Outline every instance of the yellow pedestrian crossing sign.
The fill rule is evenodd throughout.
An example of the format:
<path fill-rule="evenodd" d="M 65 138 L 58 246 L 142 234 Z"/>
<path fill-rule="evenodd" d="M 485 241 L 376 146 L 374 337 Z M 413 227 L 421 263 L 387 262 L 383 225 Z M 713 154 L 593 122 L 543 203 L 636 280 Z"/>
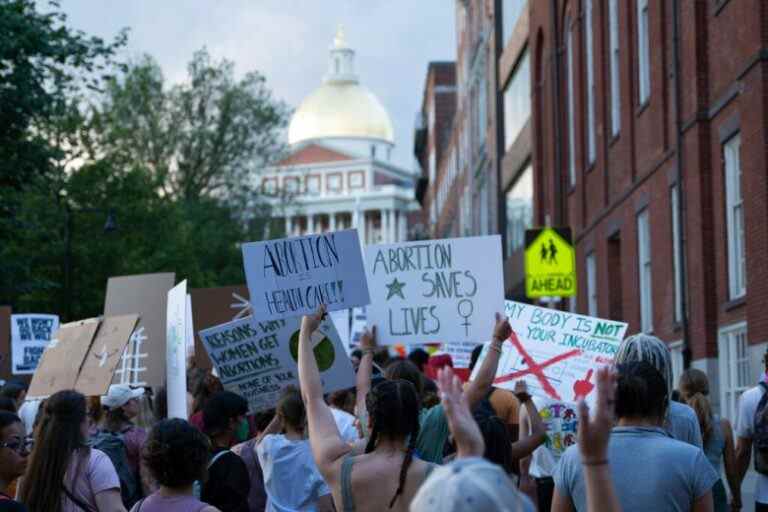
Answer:
<path fill-rule="evenodd" d="M 575 251 L 571 243 L 571 228 L 548 228 L 543 228 L 527 230 L 525 237 L 526 244 L 525 253 L 526 292 L 527 298 L 556 297 L 570 297 L 576 295 L 576 276 Z"/>

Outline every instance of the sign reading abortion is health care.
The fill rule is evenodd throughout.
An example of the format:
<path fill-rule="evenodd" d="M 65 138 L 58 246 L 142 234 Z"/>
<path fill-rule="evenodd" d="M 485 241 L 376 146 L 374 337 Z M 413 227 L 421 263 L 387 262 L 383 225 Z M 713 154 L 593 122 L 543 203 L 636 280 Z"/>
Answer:
<path fill-rule="evenodd" d="M 492 335 L 495 313 L 504 310 L 503 275 L 500 236 L 449 239 L 371 246 L 366 247 L 366 270 L 373 300 L 367 311 L 369 325 L 377 325 L 380 343 L 387 345 L 398 343 L 413 344 L 445 341 L 481 343 Z"/>
<path fill-rule="evenodd" d="M 267 321 L 257 321 L 249 317 L 224 324 L 201 331 L 199 335 L 212 361 L 225 388 L 244 397 L 249 403 L 249 412 L 253 413 L 274 407 L 285 387 L 290 385 L 298 387 L 298 347 L 300 324 L 300 317 Z M 321 376 L 324 392 L 330 392 L 353 387 L 355 383 L 352 366 L 331 319 L 327 317 L 311 338 L 314 353 Z"/>
<path fill-rule="evenodd" d="M 328 312 L 368 304 L 370 301 L 357 231 L 352 229 L 328 233 L 243 244 L 244 267 L 254 318 L 258 320 L 273 320 L 300 316 L 313 313 L 320 304 L 326 304 Z"/>
<path fill-rule="evenodd" d="M 565 402 L 575 402 L 581 399 L 594 400 L 596 381 L 596 369 L 612 363 L 627 329 L 626 323 L 592 317 L 510 301 L 506 301 L 506 313 L 514 334 L 510 339 L 504 343 L 496 377 L 493 385 L 512 390 L 517 380 L 524 379 L 532 395 L 549 398 Z M 486 345 L 474 370 L 477 371 L 488 350 Z"/>
<path fill-rule="evenodd" d="M 59 319 L 58 315 L 38 314 L 11 315 L 11 341 L 12 363 L 12 373 L 17 375 L 34 373 L 42 355 L 51 340 L 53 334 L 59 329 Z"/>

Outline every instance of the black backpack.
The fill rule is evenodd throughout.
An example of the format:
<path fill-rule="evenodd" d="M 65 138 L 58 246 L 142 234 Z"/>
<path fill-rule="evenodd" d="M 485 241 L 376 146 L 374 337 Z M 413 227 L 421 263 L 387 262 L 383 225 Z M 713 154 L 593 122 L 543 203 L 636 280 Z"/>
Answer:
<path fill-rule="evenodd" d="M 121 491 L 121 497 L 124 505 L 128 510 L 143 497 L 140 479 L 134 472 L 128 464 L 126 446 L 123 434 L 129 430 L 127 429 L 121 432 L 113 432 L 106 430 L 99 430 L 95 435 L 91 437 L 91 446 L 105 453 L 110 459 L 115 468 L 120 481 Z"/>

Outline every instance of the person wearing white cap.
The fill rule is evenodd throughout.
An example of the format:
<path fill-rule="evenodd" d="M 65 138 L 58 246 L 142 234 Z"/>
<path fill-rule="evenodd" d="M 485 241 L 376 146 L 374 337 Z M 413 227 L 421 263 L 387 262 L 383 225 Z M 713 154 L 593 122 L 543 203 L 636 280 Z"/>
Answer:
<path fill-rule="evenodd" d="M 126 507 L 130 507 L 136 501 L 144 495 L 141 482 L 141 451 L 147 438 L 147 432 L 142 428 L 135 426 L 132 420 L 140 413 L 140 400 L 144 393 L 144 388 L 136 388 L 123 384 L 114 384 L 109 387 L 107 394 L 101 397 L 101 404 L 105 412 L 97 432 L 91 440 L 95 447 L 99 447 L 109 455 L 120 474 L 123 491 L 123 497 Z M 120 455 L 112 453 L 108 446 L 114 443 L 115 436 L 124 442 L 125 450 L 125 461 L 115 460 Z M 131 475 L 121 472 L 122 462 L 126 462 Z"/>

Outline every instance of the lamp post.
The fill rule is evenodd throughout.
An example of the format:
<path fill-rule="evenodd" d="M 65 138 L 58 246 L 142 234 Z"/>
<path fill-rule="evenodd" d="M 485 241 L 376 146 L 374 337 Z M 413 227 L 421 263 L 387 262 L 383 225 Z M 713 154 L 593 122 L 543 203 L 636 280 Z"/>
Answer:
<path fill-rule="evenodd" d="M 67 321 L 71 321 L 72 283 L 72 246 L 73 222 L 74 214 L 95 214 L 99 213 L 107 215 L 103 230 L 106 234 L 117 230 L 117 225 L 115 212 L 112 208 L 106 209 L 92 208 L 74 209 L 65 201 L 64 205 L 65 217 L 65 246 L 64 269 L 65 307 L 66 317 Z"/>

